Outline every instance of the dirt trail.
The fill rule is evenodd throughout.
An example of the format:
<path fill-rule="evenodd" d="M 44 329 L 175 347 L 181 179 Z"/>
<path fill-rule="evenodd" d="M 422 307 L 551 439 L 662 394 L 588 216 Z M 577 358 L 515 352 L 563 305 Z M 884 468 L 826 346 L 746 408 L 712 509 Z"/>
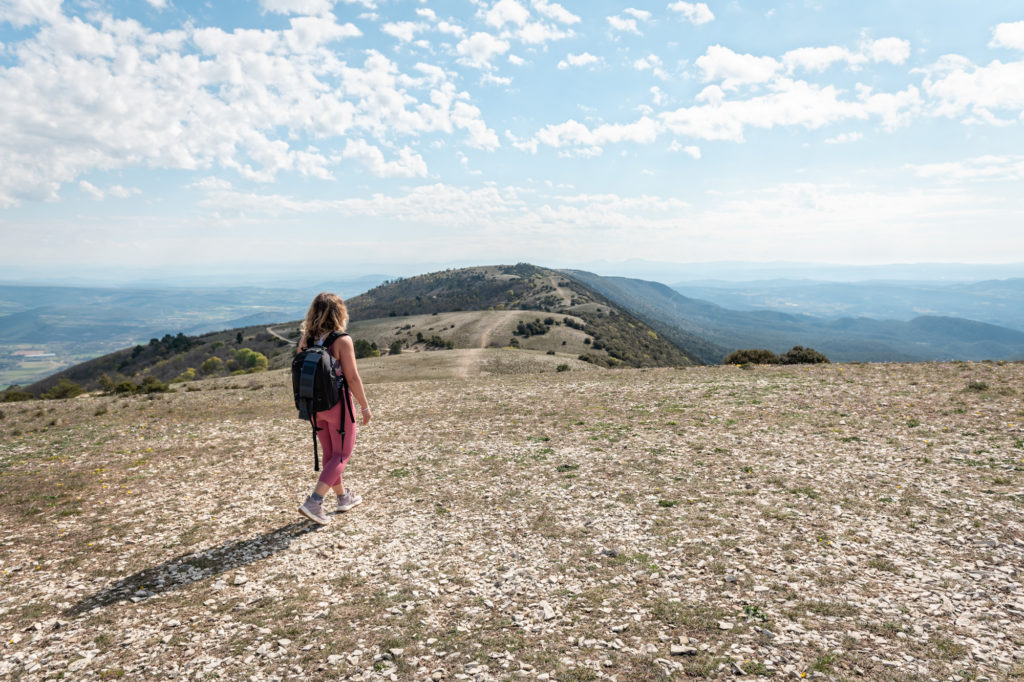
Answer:
<path fill-rule="evenodd" d="M 491 336 L 497 327 L 522 314 L 523 311 L 514 310 L 512 311 L 505 311 L 504 315 L 494 317 L 496 318 L 492 323 L 485 327 L 481 335 L 480 348 L 487 348 L 490 343 Z"/>
<path fill-rule="evenodd" d="M 266 327 L 266 331 L 271 335 L 290 344 L 294 342 L 293 340 L 286 337 L 282 335 L 272 328 L 271 326 Z"/>

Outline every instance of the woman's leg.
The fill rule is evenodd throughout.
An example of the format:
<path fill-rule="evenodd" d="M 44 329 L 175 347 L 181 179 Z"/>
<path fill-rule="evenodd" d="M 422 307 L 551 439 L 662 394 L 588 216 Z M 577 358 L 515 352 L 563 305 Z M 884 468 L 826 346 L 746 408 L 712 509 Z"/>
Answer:
<path fill-rule="evenodd" d="M 354 447 L 357 426 L 346 418 L 344 434 L 337 433 L 341 427 L 342 414 L 340 402 L 336 407 L 324 414 L 325 419 L 317 419 L 317 425 L 322 429 L 318 433 L 324 452 L 324 463 L 315 492 L 319 495 L 324 495 L 328 489 L 333 489 L 340 494 L 344 494 L 344 488 L 342 478 L 342 473 Z"/>
<path fill-rule="evenodd" d="M 331 486 L 335 493 L 339 496 L 345 495 L 345 490 L 342 478 L 343 472 L 354 448 L 356 437 L 356 424 L 346 420 L 344 441 L 341 450 L 340 462 L 338 467 L 337 482 Z M 334 434 L 340 439 L 340 434 Z"/>
<path fill-rule="evenodd" d="M 316 424 L 318 428 L 317 435 L 323 454 L 321 473 L 315 488 L 315 493 L 321 497 L 327 493 L 340 478 L 338 467 L 343 449 L 341 435 L 337 432 L 340 424 L 341 414 L 340 403 L 330 410 L 317 414 Z"/>

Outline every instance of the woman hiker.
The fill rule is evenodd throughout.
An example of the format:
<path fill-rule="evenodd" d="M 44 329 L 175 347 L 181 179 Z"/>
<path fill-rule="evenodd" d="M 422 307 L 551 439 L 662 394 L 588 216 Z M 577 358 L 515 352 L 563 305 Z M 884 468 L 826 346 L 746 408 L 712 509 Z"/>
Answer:
<path fill-rule="evenodd" d="M 354 447 L 356 431 L 352 404 L 343 405 L 346 396 L 340 395 L 341 399 L 333 408 L 315 414 L 317 434 L 324 453 L 323 467 L 318 481 L 312 493 L 299 508 L 299 513 L 317 524 L 327 524 L 329 520 L 323 510 L 324 495 L 332 488 L 337 495 L 337 511 L 345 512 L 362 502 L 362 497 L 343 487 L 342 474 Z M 322 344 L 332 332 L 344 333 L 348 322 L 348 313 L 343 300 L 335 294 L 325 292 L 317 295 L 312 302 L 300 329 L 299 352 L 310 346 Z M 362 425 L 366 426 L 371 421 L 371 414 L 357 367 L 353 341 L 348 334 L 335 338 L 329 349 L 332 357 L 335 374 L 347 383 L 350 395 L 361 405 Z M 346 421 L 343 434 L 339 433 L 344 417 Z"/>

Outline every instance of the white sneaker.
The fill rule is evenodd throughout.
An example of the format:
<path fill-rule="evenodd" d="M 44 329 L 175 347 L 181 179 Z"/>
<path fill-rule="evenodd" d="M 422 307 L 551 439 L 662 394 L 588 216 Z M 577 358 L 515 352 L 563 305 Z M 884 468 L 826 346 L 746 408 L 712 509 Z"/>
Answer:
<path fill-rule="evenodd" d="M 359 504 L 363 501 L 361 496 L 354 494 L 350 489 L 346 489 L 344 495 L 338 496 L 337 509 L 338 512 L 346 512 Z"/>
<path fill-rule="evenodd" d="M 314 501 L 312 497 L 308 497 L 304 503 L 298 509 L 299 513 L 315 523 L 321 525 L 325 525 L 330 522 L 327 516 L 323 513 L 322 504 Z"/>

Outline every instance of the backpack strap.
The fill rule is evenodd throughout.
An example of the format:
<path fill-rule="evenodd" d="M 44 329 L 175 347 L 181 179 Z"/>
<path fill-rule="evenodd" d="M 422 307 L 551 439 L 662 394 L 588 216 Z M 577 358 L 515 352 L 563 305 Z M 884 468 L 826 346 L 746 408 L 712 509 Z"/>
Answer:
<path fill-rule="evenodd" d="M 317 432 L 323 429 L 316 426 L 315 419 L 315 412 L 313 412 L 313 400 L 309 398 L 307 411 L 309 412 L 312 431 L 312 437 L 314 448 L 314 471 L 318 472 L 320 469 L 318 453 L 318 445 Z"/>

